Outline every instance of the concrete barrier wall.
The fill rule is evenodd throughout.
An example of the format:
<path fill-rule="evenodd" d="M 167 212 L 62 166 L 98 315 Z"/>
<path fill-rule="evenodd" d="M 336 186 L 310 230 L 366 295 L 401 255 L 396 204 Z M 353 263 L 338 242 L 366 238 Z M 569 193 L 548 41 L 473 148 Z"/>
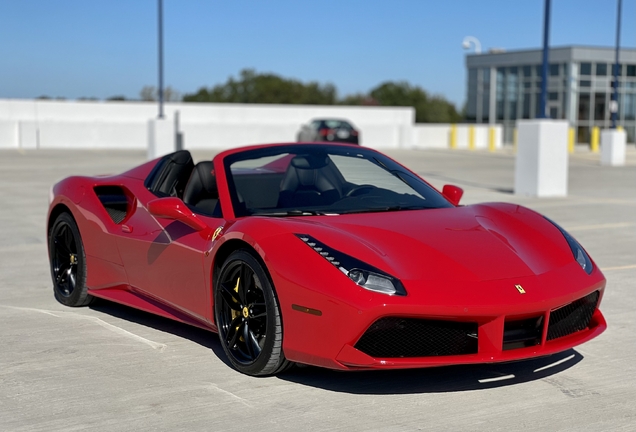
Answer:
<path fill-rule="evenodd" d="M 466 149 L 470 148 L 470 133 L 471 127 L 474 131 L 474 149 L 485 149 L 489 148 L 490 136 L 490 128 L 494 129 L 494 140 L 495 148 L 500 148 L 504 145 L 502 141 L 503 131 L 502 125 L 480 125 L 456 124 L 456 148 L 461 149 Z M 412 140 L 414 148 L 451 148 L 451 124 L 415 124 L 413 127 L 413 138 Z"/>
<path fill-rule="evenodd" d="M 180 129 L 184 134 L 185 148 L 227 148 L 256 143 L 295 141 L 301 125 L 315 118 L 325 117 L 349 119 L 361 132 L 363 145 L 375 148 L 388 148 L 411 147 L 414 108 L 408 107 L 291 106 L 285 105 L 170 103 L 165 105 L 165 117 L 171 121 L 178 110 L 180 118 Z M 31 100 L 0 100 L 0 148 L 119 148 L 144 149 L 147 145 L 147 121 L 157 116 L 157 104 L 140 102 L 98 102 Z"/>
<path fill-rule="evenodd" d="M 415 124 L 413 107 L 372 107 L 233 104 L 167 103 L 164 109 L 167 121 L 173 121 L 175 113 L 179 111 L 180 129 L 184 135 L 184 147 L 193 149 L 228 148 L 257 143 L 295 141 L 301 125 L 316 117 L 347 118 L 360 130 L 362 145 L 374 148 L 450 148 L 451 124 Z M 157 104 L 141 102 L 102 102 L 31 100 L 0 100 L 0 148 L 82 148 L 145 149 L 148 144 L 148 120 L 157 117 Z M 474 125 L 474 147 L 478 149 L 489 148 L 489 125 Z M 456 126 L 456 148 L 469 148 L 470 125 L 460 124 Z M 495 147 L 502 147 L 502 127 L 495 124 Z"/>

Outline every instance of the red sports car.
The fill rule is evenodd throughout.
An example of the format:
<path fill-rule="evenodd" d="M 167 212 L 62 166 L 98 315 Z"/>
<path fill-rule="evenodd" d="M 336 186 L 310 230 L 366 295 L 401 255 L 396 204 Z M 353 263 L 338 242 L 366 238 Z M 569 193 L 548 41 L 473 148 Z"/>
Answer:
<path fill-rule="evenodd" d="M 82 306 L 99 297 L 216 332 L 233 367 L 251 376 L 278 374 L 295 362 L 337 369 L 385 369 L 518 360 L 558 353 L 598 336 L 607 326 L 599 309 L 606 279 L 579 243 L 553 221 L 523 206 L 505 203 L 458 206 L 462 189 L 446 185 L 441 193 L 405 167 L 374 150 L 346 144 L 293 143 L 232 149 L 195 165 L 188 151 L 179 151 L 112 177 L 70 177 L 53 186 L 47 226 L 50 261 L 55 297 L 67 306 Z"/>

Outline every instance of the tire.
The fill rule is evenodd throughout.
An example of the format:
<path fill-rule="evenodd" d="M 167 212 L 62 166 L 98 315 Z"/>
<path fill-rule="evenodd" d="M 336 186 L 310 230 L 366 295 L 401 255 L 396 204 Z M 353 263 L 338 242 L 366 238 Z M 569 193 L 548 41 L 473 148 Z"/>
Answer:
<path fill-rule="evenodd" d="M 61 303 L 67 306 L 74 307 L 86 306 L 94 300 L 87 292 L 86 281 L 86 258 L 79 230 L 76 223 L 71 215 L 65 212 L 60 214 L 55 221 L 49 233 L 49 253 L 51 273 L 55 298 Z"/>
<path fill-rule="evenodd" d="M 277 374 L 290 367 L 291 363 L 285 359 L 282 347 L 283 336 L 280 310 L 273 286 L 264 268 L 252 254 L 245 250 L 237 250 L 231 254 L 223 264 L 216 279 L 214 295 L 215 318 L 221 344 L 233 367 L 242 373 L 253 376 L 264 376 Z"/>

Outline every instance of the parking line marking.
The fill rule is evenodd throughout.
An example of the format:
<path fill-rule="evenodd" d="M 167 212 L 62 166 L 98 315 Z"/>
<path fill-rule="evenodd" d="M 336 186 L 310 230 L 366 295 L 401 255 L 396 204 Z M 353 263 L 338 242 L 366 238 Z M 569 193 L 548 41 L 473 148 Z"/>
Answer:
<path fill-rule="evenodd" d="M 629 227 L 636 226 L 636 223 L 624 222 L 618 223 L 608 223 L 602 224 L 584 225 L 567 228 L 568 231 L 579 231 L 590 230 L 605 229 L 624 228 Z"/>
<path fill-rule="evenodd" d="M 606 267 L 600 269 L 603 271 L 624 270 L 627 269 L 634 269 L 636 268 L 636 264 L 632 264 L 632 265 L 619 266 L 611 267 Z"/>
<path fill-rule="evenodd" d="M 152 341 L 137 335 L 126 330 L 106 322 L 101 319 L 96 317 L 69 312 L 60 312 L 34 308 L 0 305 L 2 307 L 15 310 L 34 312 L 48 315 L 60 318 L 82 319 L 94 322 L 102 327 L 120 335 L 145 344 L 156 350 L 162 352 L 168 347 L 165 344 Z"/>

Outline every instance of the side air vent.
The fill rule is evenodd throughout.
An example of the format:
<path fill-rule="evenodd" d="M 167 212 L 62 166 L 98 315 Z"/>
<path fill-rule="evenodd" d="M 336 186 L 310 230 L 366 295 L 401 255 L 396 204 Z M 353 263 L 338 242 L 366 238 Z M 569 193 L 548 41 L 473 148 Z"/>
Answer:
<path fill-rule="evenodd" d="M 131 201 L 127 196 L 122 187 L 114 186 L 97 186 L 94 190 L 101 203 L 114 223 L 118 224 L 125 220 L 131 208 Z"/>

